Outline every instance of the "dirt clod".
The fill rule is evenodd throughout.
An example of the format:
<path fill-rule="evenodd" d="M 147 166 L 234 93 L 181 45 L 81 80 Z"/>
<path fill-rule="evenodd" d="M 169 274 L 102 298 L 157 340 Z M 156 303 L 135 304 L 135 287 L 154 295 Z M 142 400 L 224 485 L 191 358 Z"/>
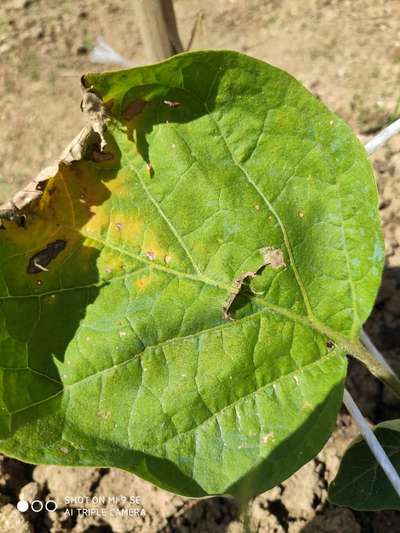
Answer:
<path fill-rule="evenodd" d="M 27 522 L 22 514 L 11 504 L 7 504 L 0 509 L 0 531 L 6 533 L 33 533 L 34 531 L 33 526 Z"/>

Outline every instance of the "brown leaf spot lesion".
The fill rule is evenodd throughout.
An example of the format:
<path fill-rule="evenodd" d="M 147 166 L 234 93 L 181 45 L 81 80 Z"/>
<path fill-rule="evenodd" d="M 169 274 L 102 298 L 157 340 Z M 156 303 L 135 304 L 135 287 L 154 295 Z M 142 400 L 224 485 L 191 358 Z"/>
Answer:
<path fill-rule="evenodd" d="M 271 247 L 265 247 L 261 252 L 264 259 L 264 265 L 262 266 L 270 265 L 272 269 L 276 270 L 280 268 L 287 266 L 284 261 L 284 256 L 282 250 L 278 249 L 275 249 Z"/>
<path fill-rule="evenodd" d="M 132 102 L 125 108 L 122 114 L 123 119 L 127 120 L 128 121 L 133 119 L 134 117 L 142 112 L 147 103 L 145 100 L 140 100 L 140 99 Z"/>
<path fill-rule="evenodd" d="M 152 250 L 150 250 L 146 252 L 146 256 L 148 260 L 153 261 L 156 259 L 156 253 Z"/>
<path fill-rule="evenodd" d="M 279 249 L 275 249 L 271 247 L 265 247 L 260 250 L 262 261 L 259 267 L 253 271 L 247 271 L 234 280 L 231 291 L 223 306 L 223 316 L 225 320 L 233 320 L 230 311 L 233 304 L 236 298 L 241 291 L 244 285 L 248 280 L 253 278 L 263 270 L 267 266 L 269 266 L 275 270 L 285 267 L 284 257 L 283 252 Z M 248 289 L 254 294 L 251 288 Z"/>
<path fill-rule="evenodd" d="M 48 266 L 65 248 L 67 244 L 65 240 L 57 240 L 51 243 L 50 243 L 43 249 L 30 258 L 27 270 L 28 274 L 37 274 L 48 271 Z"/>

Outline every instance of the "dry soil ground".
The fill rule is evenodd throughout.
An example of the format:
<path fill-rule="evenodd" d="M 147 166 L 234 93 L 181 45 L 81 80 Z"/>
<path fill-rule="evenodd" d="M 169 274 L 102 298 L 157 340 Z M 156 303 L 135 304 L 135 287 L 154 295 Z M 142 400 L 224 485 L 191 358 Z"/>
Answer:
<path fill-rule="evenodd" d="M 288 70 L 349 123 L 364 140 L 383 125 L 398 115 L 400 71 L 400 1 L 391 0 L 176 0 L 177 17 L 183 42 L 188 42 L 194 23 L 200 19 L 193 48 L 231 48 L 248 53 Z M 143 50 L 131 2 L 116 0 L 100 2 L 93 0 L 3 0 L 0 9 L 0 199 L 4 199 L 55 159 L 81 126 L 79 76 L 89 70 L 109 68 L 91 63 L 87 54 L 101 35 L 116 49 L 137 64 L 144 63 Z M 188 531 L 233 533 L 240 530 L 237 507 L 233 501 L 222 498 L 198 501 L 186 500 L 157 489 L 132 475 L 114 469 L 61 469 L 54 467 L 32 466 L 4 457 L 1 461 L 0 486 L 0 533 L 25 532 L 157 532 Z M 400 531 L 400 512 L 362 513 L 334 507 L 327 502 L 327 483 L 335 476 L 343 450 L 357 432 L 351 420 L 344 411 L 339 417 L 333 436 L 318 456 L 284 484 L 256 498 L 251 507 L 252 530 L 264 532 L 342 532 L 346 533 Z M 381 291 L 367 328 L 374 341 L 393 364 L 399 366 L 400 344 L 400 135 L 373 157 L 382 198 L 381 213 L 386 242 L 386 268 Z M 140 519 L 112 516 L 106 506 L 104 517 L 65 516 L 62 510 L 65 495 L 140 495 L 146 515 Z M 366 415 L 373 422 L 399 415 L 400 407 L 364 369 L 352 362 L 348 385 Z M 15 506 L 20 496 L 26 499 L 52 497 L 62 509 L 55 513 L 19 513 Z"/>

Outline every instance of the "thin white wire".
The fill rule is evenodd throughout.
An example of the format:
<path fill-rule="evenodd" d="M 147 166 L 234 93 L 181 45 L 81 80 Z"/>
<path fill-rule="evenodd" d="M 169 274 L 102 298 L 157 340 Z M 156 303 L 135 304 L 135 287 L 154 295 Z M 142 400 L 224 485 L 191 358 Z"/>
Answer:
<path fill-rule="evenodd" d="M 400 118 L 399 118 L 387 127 L 379 132 L 376 136 L 367 143 L 366 142 L 365 148 L 368 154 L 370 155 L 380 148 L 384 144 L 391 138 L 396 134 L 400 133 Z"/>
<path fill-rule="evenodd" d="M 353 418 L 367 444 L 378 463 L 382 468 L 397 494 L 400 496 L 400 477 L 385 452 L 372 430 L 355 403 L 349 392 L 345 388 L 343 401 L 347 409 Z"/>

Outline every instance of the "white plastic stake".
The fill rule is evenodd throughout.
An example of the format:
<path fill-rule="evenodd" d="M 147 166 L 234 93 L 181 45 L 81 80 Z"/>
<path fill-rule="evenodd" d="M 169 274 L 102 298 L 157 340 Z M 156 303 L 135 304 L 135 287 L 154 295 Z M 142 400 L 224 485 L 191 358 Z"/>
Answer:
<path fill-rule="evenodd" d="M 365 148 L 368 154 L 370 155 L 380 148 L 384 144 L 391 138 L 396 134 L 400 133 L 400 118 L 399 118 L 387 127 L 382 130 L 372 139 L 367 143 L 366 142 Z"/>
<path fill-rule="evenodd" d="M 343 401 L 347 409 L 353 418 L 361 433 L 378 463 L 382 468 L 397 494 L 400 496 L 400 478 L 394 467 L 372 430 L 355 403 L 349 392 L 345 388 Z"/>
<path fill-rule="evenodd" d="M 134 66 L 133 63 L 122 56 L 117 52 L 102 38 L 98 36 L 96 45 L 89 55 L 89 59 L 94 63 L 112 63 L 118 65 L 125 68 L 129 68 Z"/>

